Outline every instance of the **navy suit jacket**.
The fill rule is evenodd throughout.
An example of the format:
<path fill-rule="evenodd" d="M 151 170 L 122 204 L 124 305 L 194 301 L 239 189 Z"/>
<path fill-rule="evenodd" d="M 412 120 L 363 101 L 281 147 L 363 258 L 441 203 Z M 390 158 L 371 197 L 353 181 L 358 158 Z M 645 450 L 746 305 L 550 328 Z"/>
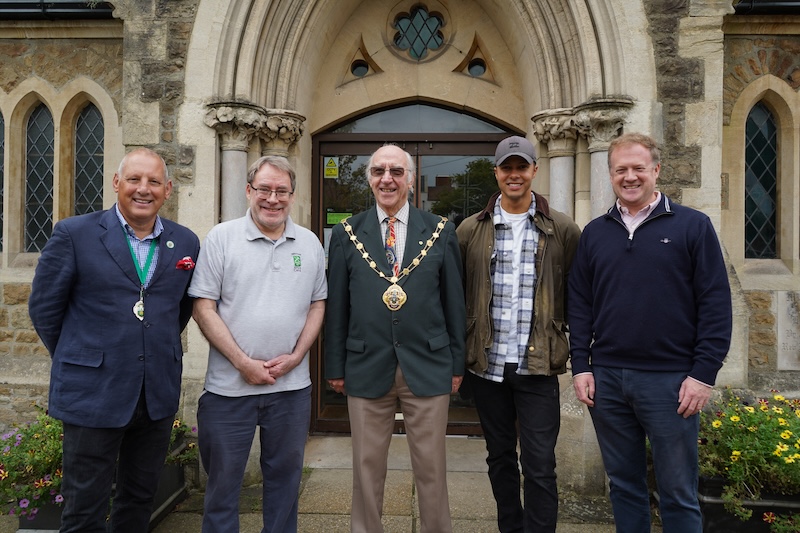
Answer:
<path fill-rule="evenodd" d="M 145 318 L 141 321 L 134 316 L 133 307 L 139 298 L 140 284 L 126 236 L 113 209 L 65 219 L 57 223 L 37 265 L 29 302 L 29 312 L 34 326 L 52 358 L 48 414 L 67 423 L 96 428 L 122 427 L 131 420 L 143 387 L 150 417 L 155 420 L 173 416 L 178 408 L 182 368 L 181 334 L 191 315 L 192 302 L 186 293 L 193 271 L 176 268 L 176 262 L 187 256 L 197 260 L 200 240 L 189 229 L 162 218 L 164 229 L 158 240 L 159 258 L 151 281 L 145 292 Z"/>
<path fill-rule="evenodd" d="M 460 256 L 454 224 L 447 222 L 438 239 L 416 269 L 399 282 L 409 298 L 399 311 L 390 311 L 380 297 L 390 285 L 368 266 L 340 224 L 333 228 L 329 251 L 329 290 L 326 308 L 325 343 L 325 374 L 327 379 L 344 378 L 346 393 L 357 397 L 374 398 L 387 394 L 394 382 L 396 366 L 400 365 L 409 388 L 416 396 L 431 396 L 451 393 L 453 375 L 463 375 L 465 367 L 464 350 L 466 331 L 465 307 Z M 375 207 L 348 219 L 353 231 L 380 269 L 390 278 L 391 274 L 386 258 L 383 238 Z M 440 221 L 441 217 L 410 207 L 408 231 L 402 266 L 406 268 L 421 251 Z"/>

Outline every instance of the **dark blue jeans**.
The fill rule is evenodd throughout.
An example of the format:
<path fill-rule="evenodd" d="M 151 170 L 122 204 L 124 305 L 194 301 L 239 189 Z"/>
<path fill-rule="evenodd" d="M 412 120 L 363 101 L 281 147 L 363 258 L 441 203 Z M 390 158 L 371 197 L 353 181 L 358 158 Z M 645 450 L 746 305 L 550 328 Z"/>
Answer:
<path fill-rule="evenodd" d="M 198 441 L 202 463 L 208 475 L 204 504 L 202 533 L 239 532 L 239 497 L 256 427 L 260 428 L 261 457 L 260 462 L 263 479 L 263 533 L 296 532 L 300 482 L 302 475 L 304 449 L 310 425 L 310 386 L 300 390 L 241 397 L 225 397 L 205 391 L 200 397 L 198 411 Z"/>
<path fill-rule="evenodd" d="M 560 411 L 559 384 L 556 376 L 524 376 L 516 374 L 516 364 L 506 364 L 504 370 L 504 382 L 496 383 L 467 372 L 484 435 L 488 453 L 489 476 L 497 506 L 498 526 L 501 533 L 524 532 L 555 532 L 558 512 L 558 499 L 555 468 L 555 447 L 560 427 Z M 520 472 L 518 464 L 517 443 L 518 437 L 524 489 L 524 509 L 520 499 Z"/>
<path fill-rule="evenodd" d="M 168 449 L 173 417 L 154 421 L 149 418 L 143 396 L 129 424 L 122 428 L 90 428 L 64 423 L 62 493 L 65 500 L 60 532 L 99 533 L 109 531 L 115 533 L 142 533 L 147 531 L 159 478 Z M 116 489 L 109 523 L 106 522 L 117 460 Z"/>
<path fill-rule="evenodd" d="M 594 408 L 590 409 L 604 463 L 610 482 L 610 495 L 618 533 L 648 533 L 651 522 L 647 482 L 646 437 L 650 441 L 664 533 L 701 533 L 701 514 L 697 497 L 698 468 L 697 445 L 700 416 L 694 415 L 686 419 L 677 414 L 679 389 L 686 376 L 684 372 L 654 372 L 593 366 L 596 387 Z"/>

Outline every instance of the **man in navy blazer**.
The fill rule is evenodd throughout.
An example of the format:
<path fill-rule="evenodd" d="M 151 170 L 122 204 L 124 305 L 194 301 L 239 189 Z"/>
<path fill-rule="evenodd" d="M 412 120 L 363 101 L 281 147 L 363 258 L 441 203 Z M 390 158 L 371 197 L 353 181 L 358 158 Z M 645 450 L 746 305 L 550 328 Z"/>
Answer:
<path fill-rule="evenodd" d="M 110 519 L 111 532 L 146 532 L 158 480 L 166 456 L 174 415 L 178 408 L 182 368 L 181 333 L 191 316 L 192 304 L 187 292 L 200 242 L 191 230 L 158 216 L 158 211 L 173 190 L 163 159 L 150 149 L 139 148 L 124 157 L 112 181 L 118 202 L 109 210 L 68 218 L 57 223 L 40 257 L 32 284 L 29 311 L 34 326 L 52 358 L 48 413 L 64 422 L 62 491 L 65 501 L 60 532 L 104 532 L 117 459 L 116 488 Z"/>
<path fill-rule="evenodd" d="M 345 221 L 333 229 L 329 253 L 329 286 L 325 335 L 325 374 L 331 388 L 347 395 L 353 446 L 353 492 L 351 531 L 355 533 L 383 532 L 381 519 L 388 450 L 395 421 L 395 411 L 398 399 L 402 409 L 419 500 L 421 533 L 446 533 L 451 531 L 446 475 L 445 440 L 450 394 L 458 391 L 465 370 L 464 349 L 466 324 L 460 253 L 453 223 L 409 205 L 408 193 L 415 174 L 413 158 L 398 146 L 388 145 L 376 150 L 368 164 L 369 182 L 378 205 Z M 386 234 L 393 245 L 386 246 Z"/>

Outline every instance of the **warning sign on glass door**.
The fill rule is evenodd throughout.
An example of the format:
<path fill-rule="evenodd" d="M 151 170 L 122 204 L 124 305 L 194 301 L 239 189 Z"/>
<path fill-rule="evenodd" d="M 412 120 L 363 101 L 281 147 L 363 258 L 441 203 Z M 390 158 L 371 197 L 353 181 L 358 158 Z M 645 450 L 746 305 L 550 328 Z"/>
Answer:
<path fill-rule="evenodd" d="M 339 157 L 324 157 L 324 178 L 338 178 L 339 174 Z"/>

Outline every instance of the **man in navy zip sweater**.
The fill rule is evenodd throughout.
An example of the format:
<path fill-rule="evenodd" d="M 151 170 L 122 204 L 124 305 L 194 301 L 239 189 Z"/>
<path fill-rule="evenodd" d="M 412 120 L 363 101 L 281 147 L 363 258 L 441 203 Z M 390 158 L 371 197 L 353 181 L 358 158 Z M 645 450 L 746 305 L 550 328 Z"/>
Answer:
<path fill-rule="evenodd" d="M 645 439 L 650 440 L 664 533 L 701 533 L 701 516 L 697 499 L 697 455 L 698 413 L 708 401 L 717 375 L 729 348 L 732 324 L 731 293 L 717 235 L 709 218 L 701 212 L 675 204 L 654 188 L 660 171 L 660 150 L 652 138 L 639 134 L 626 134 L 612 141 L 608 153 L 610 177 L 618 202 L 604 215 L 592 221 L 584 228 L 569 276 L 568 313 L 574 389 L 579 400 L 589 406 L 610 484 L 610 495 L 618 533 L 650 532 L 650 520 Z"/>

